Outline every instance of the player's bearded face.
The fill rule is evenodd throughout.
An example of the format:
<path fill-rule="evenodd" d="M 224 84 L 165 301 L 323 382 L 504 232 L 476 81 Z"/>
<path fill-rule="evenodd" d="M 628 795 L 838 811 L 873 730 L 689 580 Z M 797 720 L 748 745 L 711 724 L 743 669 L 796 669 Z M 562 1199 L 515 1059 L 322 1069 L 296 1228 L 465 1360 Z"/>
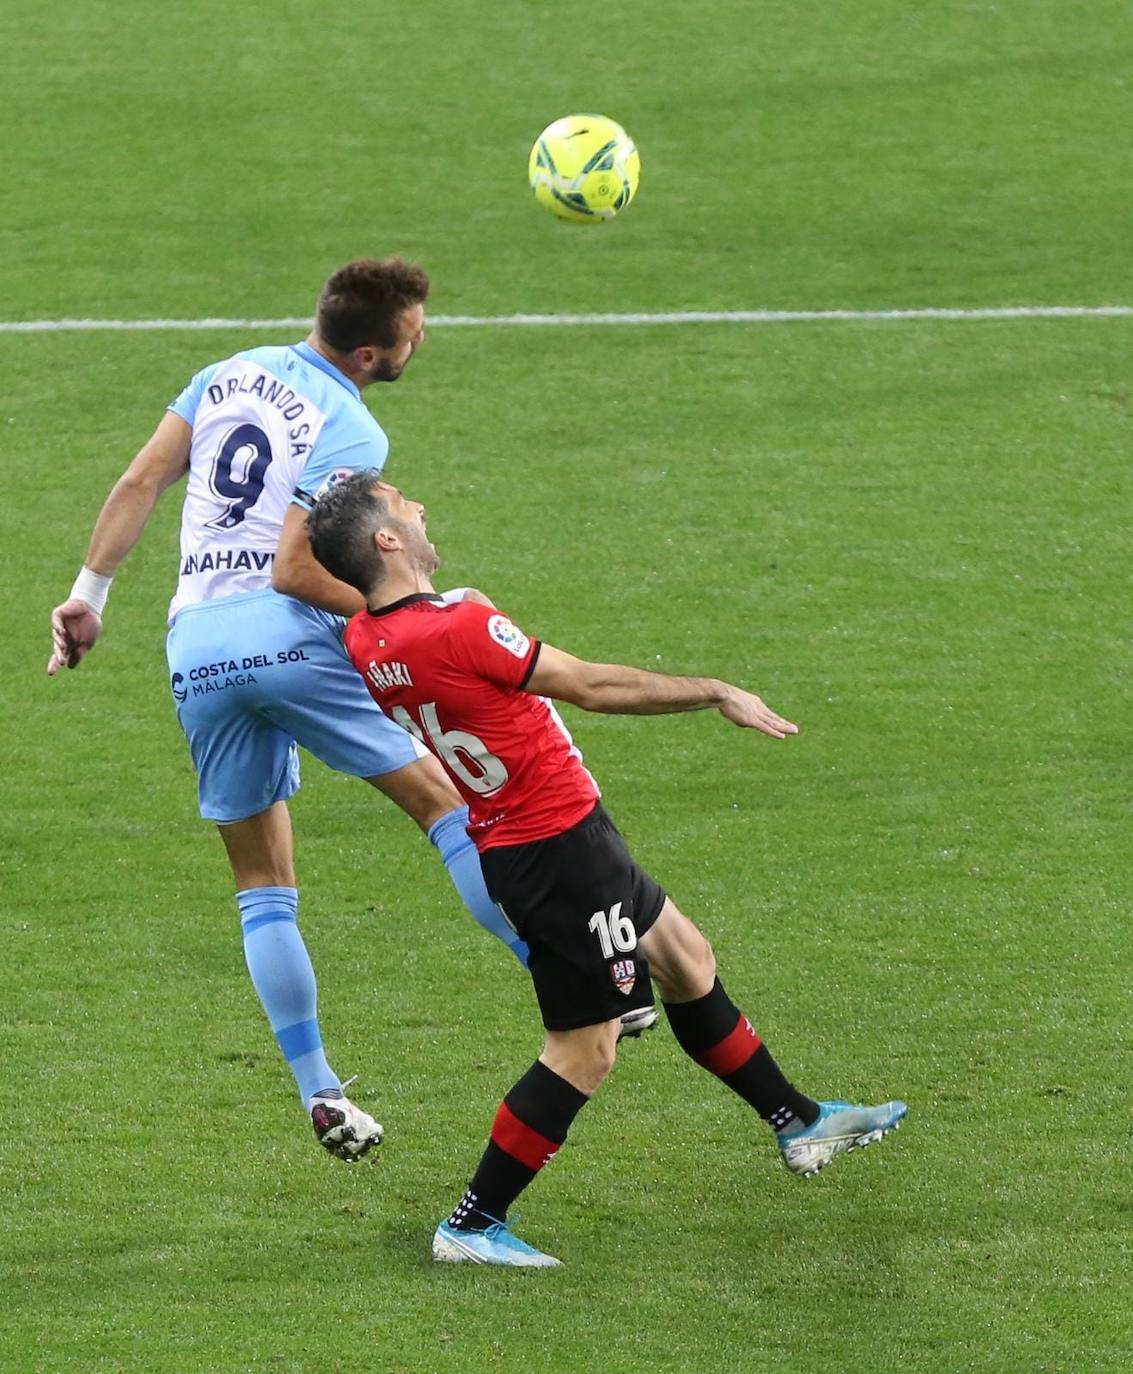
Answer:
<path fill-rule="evenodd" d="M 405 309 L 398 323 L 398 343 L 392 348 L 378 351 L 368 372 L 371 382 L 390 382 L 398 378 L 424 337 L 424 313 L 421 305 Z"/>
<path fill-rule="evenodd" d="M 404 369 L 406 359 L 401 362 L 386 352 L 377 356 L 375 361 L 368 374 L 372 382 L 388 382 L 396 380 Z"/>
<path fill-rule="evenodd" d="M 428 540 L 423 516 L 402 524 L 402 535 L 415 567 L 426 575 L 430 575 L 440 567 L 440 559 L 434 544 Z"/>
<path fill-rule="evenodd" d="M 420 557 L 420 566 L 422 571 L 429 575 L 437 571 L 441 564 L 441 560 L 434 544 L 429 541 L 423 525 L 419 531 L 421 548 Z"/>

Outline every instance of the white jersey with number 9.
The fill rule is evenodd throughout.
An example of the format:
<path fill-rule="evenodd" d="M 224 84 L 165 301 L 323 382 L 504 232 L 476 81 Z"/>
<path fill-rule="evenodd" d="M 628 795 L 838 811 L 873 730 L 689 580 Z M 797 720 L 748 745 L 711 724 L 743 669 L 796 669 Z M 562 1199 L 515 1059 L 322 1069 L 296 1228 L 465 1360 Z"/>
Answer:
<path fill-rule="evenodd" d="M 381 468 L 389 451 L 386 436 L 361 401 L 360 393 L 306 344 L 296 346 L 260 348 L 236 355 L 199 372 L 171 408 L 193 426 L 188 484 L 181 519 L 179 582 L 169 612 L 171 620 L 183 606 L 257 590 L 270 586 L 273 560 L 288 506 L 296 496 L 306 505 L 334 478 L 363 467 Z"/>

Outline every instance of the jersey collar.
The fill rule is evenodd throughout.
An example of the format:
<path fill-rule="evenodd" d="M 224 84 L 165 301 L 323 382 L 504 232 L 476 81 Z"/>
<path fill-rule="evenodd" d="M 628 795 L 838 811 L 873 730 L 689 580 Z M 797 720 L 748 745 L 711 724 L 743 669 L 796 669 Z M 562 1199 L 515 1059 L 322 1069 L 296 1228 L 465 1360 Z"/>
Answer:
<path fill-rule="evenodd" d="M 361 393 L 358 387 L 332 363 L 320 354 L 304 341 L 290 346 L 293 350 L 306 361 L 326 374 L 357 398 L 361 400 Z"/>
<path fill-rule="evenodd" d="M 378 618 L 420 602 L 428 601 L 444 605 L 443 599 L 440 593 L 432 592 L 428 593 L 416 593 L 408 595 L 396 601 L 372 610 L 367 607 L 367 612 L 371 617 Z"/>

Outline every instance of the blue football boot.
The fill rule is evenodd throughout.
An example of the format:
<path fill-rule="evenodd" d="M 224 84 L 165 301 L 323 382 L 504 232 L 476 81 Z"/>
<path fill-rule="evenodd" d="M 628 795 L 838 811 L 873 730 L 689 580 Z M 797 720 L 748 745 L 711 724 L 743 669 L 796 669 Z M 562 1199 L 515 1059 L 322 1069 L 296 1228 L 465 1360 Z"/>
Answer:
<path fill-rule="evenodd" d="M 897 1128 L 908 1109 L 904 1102 L 893 1101 L 877 1106 L 856 1106 L 841 1100 L 819 1102 L 820 1115 L 811 1126 L 779 1132 L 777 1139 L 784 1162 L 791 1172 L 804 1177 L 814 1176 L 838 1155 L 880 1141 L 889 1131 Z"/>
<path fill-rule="evenodd" d="M 434 1261 L 459 1263 L 466 1262 L 507 1267 L 558 1267 L 561 1261 L 551 1256 L 540 1252 L 514 1235 L 504 1223 L 494 1223 L 485 1230 L 461 1230 L 451 1227 L 447 1220 L 440 1223 L 433 1238 L 431 1256 Z"/>

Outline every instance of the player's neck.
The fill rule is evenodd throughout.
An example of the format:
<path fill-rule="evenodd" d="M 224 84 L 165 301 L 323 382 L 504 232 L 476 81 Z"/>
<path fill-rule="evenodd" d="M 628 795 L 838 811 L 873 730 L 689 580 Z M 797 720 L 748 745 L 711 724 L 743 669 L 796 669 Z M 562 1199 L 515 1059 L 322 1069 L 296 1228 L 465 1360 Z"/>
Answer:
<path fill-rule="evenodd" d="M 343 354 L 322 340 L 316 331 L 312 331 L 305 342 L 309 347 L 329 362 L 361 390 L 375 380 L 368 373 L 354 367 L 350 355 Z"/>
<path fill-rule="evenodd" d="M 419 594 L 434 594 L 435 590 L 429 575 L 419 571 L 406 571 L 387 575 L 367 597 L 367 609 L 373 611 L 400 601 L 407 597 Z"/>

